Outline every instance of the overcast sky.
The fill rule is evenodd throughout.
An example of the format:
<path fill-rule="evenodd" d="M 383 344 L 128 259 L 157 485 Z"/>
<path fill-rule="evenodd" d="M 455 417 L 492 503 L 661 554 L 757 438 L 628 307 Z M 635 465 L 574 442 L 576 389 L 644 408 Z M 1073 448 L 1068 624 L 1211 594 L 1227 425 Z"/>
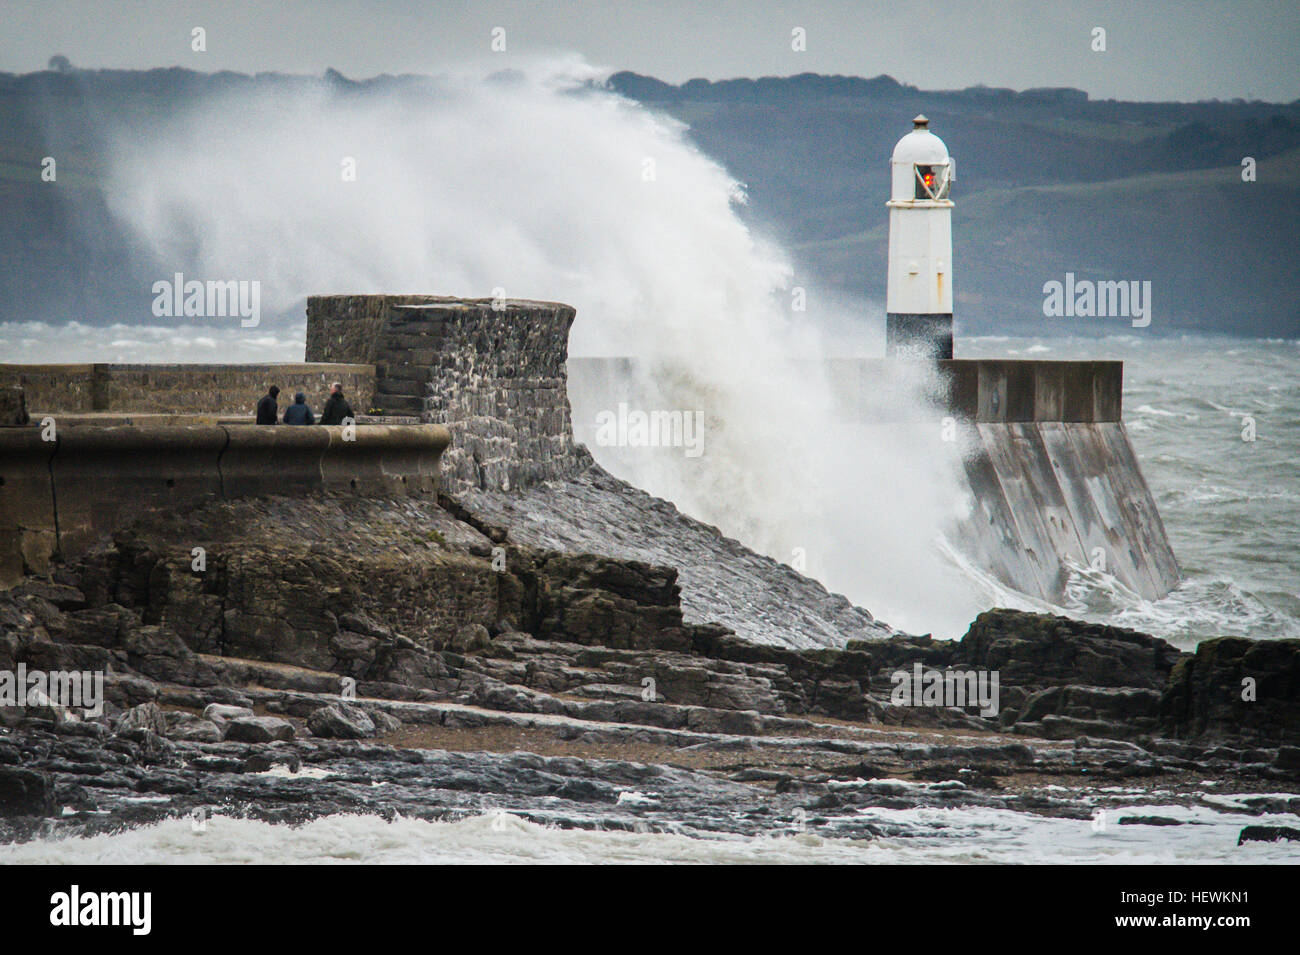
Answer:
<path fill-rule="evenodd" d="M 0 0 L 0 70 L 22 73 L 43 68 L 51 55 L 62 52 L 78 67 L 144 68 L 179 65 L 206 71 L 318 73 L 331 66 L 354 78 L 385 72 L 433 73 L 453 64 L 509 65 L 511 57 L 575 51 L 596 65 L 647 73 L 671 81 L 816 72 L 871 76 L 885 73 L 922 88 L 1075 86 L 1098 98 L 1186 100 L 1241 97 L 1287 102 L 1300 98 L 1300 3 L 1295 0 L 1151 0 L 1036 2 L 1029 0 L 966 0 L 884 3 L 873 0 L 458 0 L 359 2 L 316 0 Z M 190 50 L 190 31 L 197 26 L 207 30 L 207 52 Z M 491 30 L 505 28 L 506 52 L 491 52 Z M 806 52 L 791 50 L 791 30 L 806 30 Z M 1105 29 L 1106 52 L 1092 51 L 1094 27 Z"/>

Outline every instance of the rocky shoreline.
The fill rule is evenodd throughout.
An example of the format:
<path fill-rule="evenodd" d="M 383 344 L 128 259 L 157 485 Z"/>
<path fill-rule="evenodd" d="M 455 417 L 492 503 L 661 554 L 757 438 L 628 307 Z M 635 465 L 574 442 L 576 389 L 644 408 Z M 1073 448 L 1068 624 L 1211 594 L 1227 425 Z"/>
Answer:
<path fill-rule="evenodd" d="M 637 543 L 617 542 L 610 507 L 656 512 L 666 527 L 688 522 L 662 501 L 627 494 L 595 467 L 571 481 L 539 483 L 525 497 L 469 493 L 439 502 L 362 500 L 351 496 L 210 501 L 187 512 L 143 518 L 87 556 L 0 594 L 0 670 L 103 672 L 105 705 L 96 718 L 41 705 L 0 707 L 0 841 L 109 832 L 177 817 L 235 816 L 291 824 L 341 812 L 442 821 L 501 811 L 560 827 L 724 835 L 799 833 L 857 839 L 913 835 L 907 822 L 884 823 L 863 808 L 986 807 L 1084 821 L 1113 806 L 1223 806 L 1222 797 L 1243 793 L 1233 812 L 1300 815 L 1300 641 L 1206 640 L 1193 655 L 1136 631 L 1008 610 L 983 613 L 960 642 L 901 634 L 793 572 L 692 521 L 688 534 L 638 528 Z M 917 666 L 940 672 L 997 671 L 999 708 L 897 705 L 894 674 Z M 838 646 L 791 647 L 789 635 L 809 626 L 843 635 Z M 710 579 L 726 579 L 727 597 L 709 619 Z M 1159 826 L 1178 821 L 1130 811 L 1119 824 Z M 1285 829 L 1262 827 L 1242 838 L 1291 838 Z M 602 536 L 613 543 L 602 552 L 582 552 Z M 631 555 L 658 546 L 654 564 Z"/>

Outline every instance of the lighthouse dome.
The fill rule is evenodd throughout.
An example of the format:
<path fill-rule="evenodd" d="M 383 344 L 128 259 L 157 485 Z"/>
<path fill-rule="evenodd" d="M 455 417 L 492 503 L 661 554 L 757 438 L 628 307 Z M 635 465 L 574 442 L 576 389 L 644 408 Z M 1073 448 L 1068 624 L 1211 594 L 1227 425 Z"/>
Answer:
<path fill-rule="evenodd" d="M 891 158 L 891 202 L 937 202 L 950 203 L 949 192 L 955 177 L 955 166 L 944 143 L 928 129 L 929 120 L 922 114 L 913 119 L 914 128 L 897 143 Z"/>
<path fill-rule="evenodd" d="M 949 160 L 949 153 L 942 140 L 929 131 L 927 118 L 922 115 L 913 119 L 914 129 L 899 140 L 892 154 L 892 162 L 897 163 L 931 165 L 946 164 Z"/>

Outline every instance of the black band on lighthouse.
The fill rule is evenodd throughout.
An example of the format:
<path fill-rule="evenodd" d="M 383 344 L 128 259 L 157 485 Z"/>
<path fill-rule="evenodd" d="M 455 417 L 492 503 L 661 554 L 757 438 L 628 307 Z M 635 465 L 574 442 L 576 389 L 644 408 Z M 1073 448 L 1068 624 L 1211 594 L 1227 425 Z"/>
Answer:
<path fill-rule="evenodd" d="M 945 360 L 953 358 L 953 317 L 952 313 L 938 314 L 910 314 L 888 313 L 886 323 L 886 357 L 912 357 Z"/>

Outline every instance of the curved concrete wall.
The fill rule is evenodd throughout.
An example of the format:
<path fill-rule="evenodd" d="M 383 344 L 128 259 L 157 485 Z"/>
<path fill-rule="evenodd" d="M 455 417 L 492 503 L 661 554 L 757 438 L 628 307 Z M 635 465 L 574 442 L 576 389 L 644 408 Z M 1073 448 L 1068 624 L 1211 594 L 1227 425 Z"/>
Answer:
<path fill-rule="evenodd" d="M 447 428 L 435 425 L 331 427 L 264 427 L 205 423 L 163 428 L 85 425 L 58 427 L 55 441 L 43 440 L 40 426 L 0 429 L 0 585 L 10 585 L 26 571 L 44 573 L 53 555 L 75 556 L 147 511 L 178 508 L 207 499 L 262 495 L 294 495 L 333 491 L 380 497 L 437 495 L 441 456 L 451 440 Z"/>
<path fill-rule="evenodd" d="M 966 549 L 1000 580 L 1023 592 L 1055 604 L 1062 603 L 1072 564 L 1106 572 L 1146 600 L 1158 600 L 1179 584 L 1179 569 L 1156 506 L 1121 422 L 978 422 L 975 445 L 962 463 L 976 502 L 974 513 L 957 528 Z"/>
<path fill-rule="evenodd" d="M 1121 584 L 1148 600 L 1160 599 L 1179 584 L 1179 569 L 1156 506 L 1122 423 L 1122 362 L 965 359 L 939 361 L 937 407 L 965 425 L 972 441 L 960 464 L 976 505 L 971 516 L 953 529 L 964 547 L 981 568 L 1020 592 L 1060 605 L 1073 567 L 1092 568 L 1113 575 Z M 937 409 L 920 403 L 900 408 L 887 396 L 906 392 L 913 375 L 907 364 L 886 359 L 828 359 L 823 369 L 840 413 L 865 426 L 902 429 L 893 436 L 910 441 L 933 440 L 935 456 L 957 452 L 960 443 L 941 443 Z M 644 410 L 649 406 L 640 392 L 635 360 L 626 358 L 569 358 L 569 381 L 573 392 L 575 441 L 592 446 L 596 436 L 594 408 L 613 409 L 620 401 Z M 606 448 L 601 455 L 606 462 L 646 450 Z"/>

